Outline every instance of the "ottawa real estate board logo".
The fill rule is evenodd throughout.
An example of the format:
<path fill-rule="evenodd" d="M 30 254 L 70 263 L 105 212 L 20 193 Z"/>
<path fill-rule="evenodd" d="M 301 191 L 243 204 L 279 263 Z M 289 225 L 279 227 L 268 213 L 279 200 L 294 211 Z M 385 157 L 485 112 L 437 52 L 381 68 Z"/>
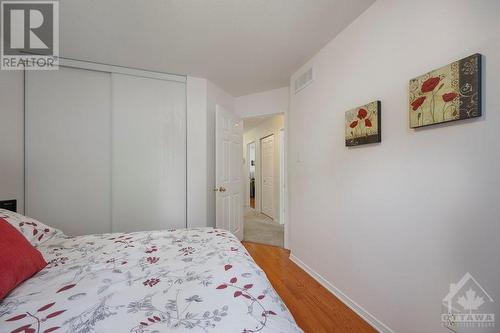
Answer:
<path fill-rule="evenodd" d="M 466 273 L 457 283 L 451 283 L 448 294 L 443 299 L 442 303 L 443 309 L 441 317 L 442 324 L 450 329 L 463 327 L 472 328 L 491 328 L 495 326 L 494 300 L 470 273 Z"/>
<path fill-rule="evenodd" d="M 2 70 L 51 70 L 58 69 L 59 53 L 59 5 L 58 1 L 1 1 L 1 51 L 0 58 Z"/>

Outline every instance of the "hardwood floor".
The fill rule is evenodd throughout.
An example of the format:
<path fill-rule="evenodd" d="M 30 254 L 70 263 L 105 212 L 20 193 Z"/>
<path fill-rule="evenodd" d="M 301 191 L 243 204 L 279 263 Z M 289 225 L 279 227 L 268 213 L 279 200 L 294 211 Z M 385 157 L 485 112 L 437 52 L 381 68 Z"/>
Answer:
<path fill-rule="evenodd" d="M 268 278 L 293 315 L 298 325 L 307 333 L 346 333 L 350 332 L 363 333 L 372 333 L 377 331 L 373 328 L 349 308 L 289 259 L 289 251 L 281 248 L 243 241 L 243 244 L 257 263 L 265 272 Z"/>

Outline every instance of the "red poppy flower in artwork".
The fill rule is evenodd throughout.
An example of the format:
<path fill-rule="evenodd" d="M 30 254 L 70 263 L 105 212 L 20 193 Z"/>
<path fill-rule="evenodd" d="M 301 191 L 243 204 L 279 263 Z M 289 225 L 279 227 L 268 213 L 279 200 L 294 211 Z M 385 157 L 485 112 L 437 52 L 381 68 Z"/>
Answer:
<path fill-rule="evenodd" d="M 444 102 L 450 102 L 454 100 L 458 95 L 457 93 L 451 92 L 449 93 L 447 93 L 443 94 L 442 99 L 443 97 Z"/>
<path fill-rule="evenodd" d="M 440 78 L 438 77 L 430 77 L 430 78 L 423 82 L 421 89 L 422 92 L 425 93 L 433 91 L 439 83 L 440 82 Z"/>
<path fill-rule="evenodd" d="M 424 102 L 426 98 L 426 96 L 422 96 L 416 99 L 411 103 L 412 109 L 414 111 L 416 111 Z"/>
<path fill-rule="evenodd" d="M 370 119 L 365 119 L 365 127 L 372 127 L 372 123 Z"/>
<path fill-rule="evenodd" d="M 349 124 L 350 128 L 354 128 L 358 125 L 358 121 L 357 120 L 352 122 L 351 122 L 350 126 Z"/>
<path fill-rule="evenodd" d="M 366 118 L 366 117 L 368 114 L 367 110 L 366 110 L 362 108 L 362 109 L 359 110 L 358 113 L 357 117 L 360 119 L 362 119 Z"/>

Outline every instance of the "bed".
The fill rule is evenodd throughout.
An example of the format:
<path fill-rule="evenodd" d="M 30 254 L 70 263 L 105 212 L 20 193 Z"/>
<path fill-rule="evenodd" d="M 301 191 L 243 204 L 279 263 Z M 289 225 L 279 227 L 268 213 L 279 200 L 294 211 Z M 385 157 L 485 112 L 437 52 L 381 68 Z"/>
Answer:
<path fill-rule="evenodd" d="M 153 333 L 158 332 L 301 332 L 287 308 L 262 271 L 238 240 L 227 231 L 210 228 L 185 229 L 126 233 L 119 233 L 70 237 L 37 221 L 1 210 L 0 215 L 19 228 L 32 239 L 48 264 L 45 268 L 13 290 L 0 304 L 0 332 L 29 333 L 69 332 L 74 333 L 107 332 Z"/>

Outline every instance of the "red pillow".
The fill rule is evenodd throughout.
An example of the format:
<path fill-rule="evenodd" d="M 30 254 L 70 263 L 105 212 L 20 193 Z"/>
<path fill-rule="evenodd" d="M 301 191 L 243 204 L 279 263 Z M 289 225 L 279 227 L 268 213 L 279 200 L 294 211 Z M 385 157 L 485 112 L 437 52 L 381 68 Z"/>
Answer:
<path fill-rule="evenodd" d="M 47 264 L 40 252 L 32 246 L 26 238 L 15 228 L 4 219 L 0 217 L 0 301 L 18 285 L 44 268 Z"/>

